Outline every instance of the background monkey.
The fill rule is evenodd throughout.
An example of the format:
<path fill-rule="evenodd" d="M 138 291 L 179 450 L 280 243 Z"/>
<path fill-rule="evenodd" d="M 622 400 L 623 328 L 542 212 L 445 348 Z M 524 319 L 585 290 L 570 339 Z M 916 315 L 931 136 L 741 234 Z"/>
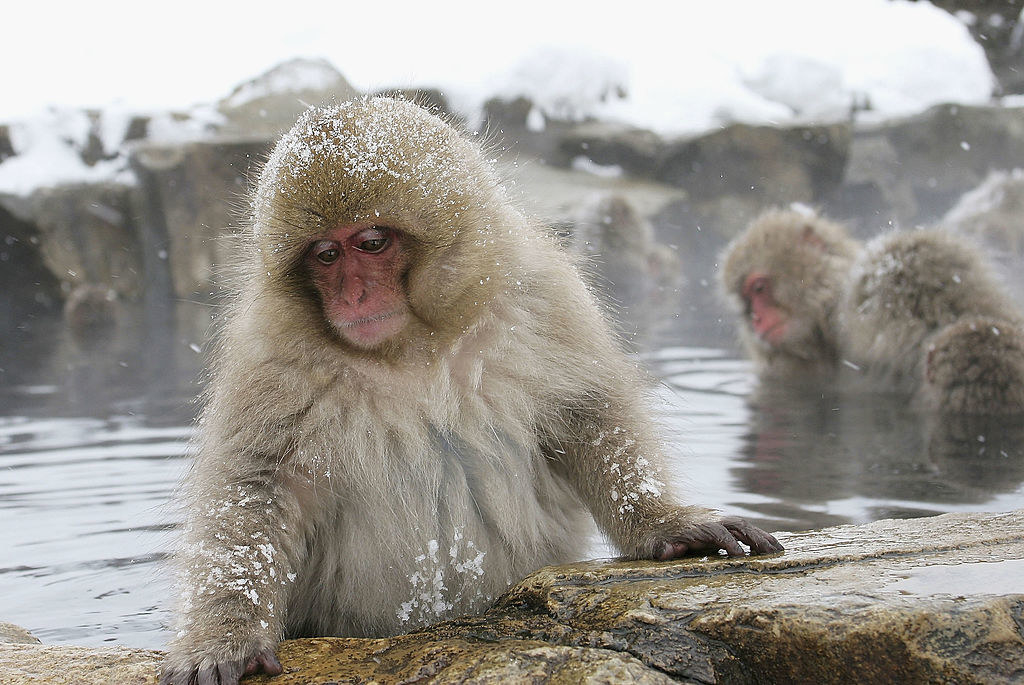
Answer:
<path fill-rule="evenodd" d="M 948 414 L 977 415 L 1024 415 L 1024 334 L 1018 324 L 1002 319 L 987 317 L 966 317 L 941 330 L 928 341 L 925 366 L 924 398 L 928 405 Z"/>
<path fill-rule="evenodd" d="M 770 210 L 758 218 L 724 252 L 721 285 L 744 315 L 740 334 L 763 376 L 792 385 L 809 384 L 818 389 L 843 362 L 852 370 L 843 377 L 857 377 L 873 388 L 919 396 L 930 410 L 984 414 L 1016 413 L 1024 390 L 1020 343 L 1020 314 L 979 252 L 964 240 L 937 230 L 886 233 L 861 248 L 840 226 L 808 212 Z"/>
<path fill-rule="evenodd" d="M 915 393 L 923 381 L 928 339 L 942 328 L 968 317 L 982 316 L 1014 321 L 1020 320 L 1016 307 L 993 276 L 993 269 L 972 245 L 960 238 L 938 230 L 887 233 L 871 240 L 853 267 L 839 311 L 839 317 L 844 353 L 851 361 L 862 367 L 873 381 L 887 388 Z M 961 348 L 954 346 L 946 348 L 946 353 Z"/>
<path fill-rule="evenodd" d="M 745 347 L 763 376 L 818 384 L 836 371 L 841 356 L 835 315 L 847 274 L 860 250 L 860 244 L 850 237 L 842 226 L 810 212 L 775 209 L 764 213 L 724 249 L 719 284 L 742 317 L 740 334 Z"/>
<path fill-rule="evenodd" d="M 239 255 L 241 289 L 229 305 L 202 418 L 196 461 L 187 481 L 187 519 L 178 559 L 182 593 L 178 630 L 161 677 L 161 683 L 235 683 L 242 673 L 281 671 L 273 650 L 282 637 L 309 635 L 379 636 L 403 632 L 452 615 L 480 610 L 511 583 L 541 565 L 576 560 L 586 549 L 592 518 L 627 557 L 667 559 L 698 549 L 743 554 L 739 539 L 757 553 L 782 550 L 773 537 L 739 519 L 716 520 L 705 509 L 679 506 L 662 479 L 661 450 L 637 370 L 621 351 L 569 258 L 557 249 L 553 237 L 530 224 L 508 201 L 480 151 L 440 120 L 407 102 L 378 98 L 307 112 L 275 148 L 255 190 L 253 226 Z"/>

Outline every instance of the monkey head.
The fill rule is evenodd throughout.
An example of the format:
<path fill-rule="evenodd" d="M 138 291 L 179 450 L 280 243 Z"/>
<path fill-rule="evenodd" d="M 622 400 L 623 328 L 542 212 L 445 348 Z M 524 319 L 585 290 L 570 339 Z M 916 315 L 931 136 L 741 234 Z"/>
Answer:
<path fill-rule="evenodd" d="M 744 336 L 759 358 L 786 355 L 807 360 L 835 355 L 832 316 L 847 271 L 859 248 L 842 226 L 812 214 L 790 210 L 770 210 L 759 217 L 725 249 L 720 275 L 721 286 L 743 319 Z"/>
<path fill-rule="evenodd" d="M 497 288 L 507 286 L 512 275 L 502 255 L 508 255 L 517 222 L 509 217 L 497 178 L 476 147 L 464 140 L 452 127 L 408 101 L 372 97 L 307 111 L 275 147 L 262 173 L 254 196 L 252 240 L 257 268 L 249 277 L 258 285 L 285 295 L 340 344 L 379 355 L 401 347 L 409 340 L 431 339 L 437 343 L 463 333 Z"/>

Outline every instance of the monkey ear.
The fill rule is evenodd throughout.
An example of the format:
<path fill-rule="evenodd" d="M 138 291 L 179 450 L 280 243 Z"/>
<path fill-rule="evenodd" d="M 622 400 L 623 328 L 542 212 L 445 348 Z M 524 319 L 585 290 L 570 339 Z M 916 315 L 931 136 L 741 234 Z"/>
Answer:
<path fill-rule="evenodd" d="M 826 249 L 826 242 L 815 232 L 814 227 L 810 224 L 805 224 L 801 237 L 801 242 L 823 251 Z"/>

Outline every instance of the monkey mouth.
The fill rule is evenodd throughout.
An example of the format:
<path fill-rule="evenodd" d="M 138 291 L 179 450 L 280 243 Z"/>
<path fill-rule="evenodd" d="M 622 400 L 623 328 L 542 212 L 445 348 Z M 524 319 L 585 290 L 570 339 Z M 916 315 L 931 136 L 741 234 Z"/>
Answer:
<path fill-rule="evenodd" d="M 334 329 L 339 336 L 358 348 L 367 349 L 372 349 L 401 332 L 404 328 L 407 320 L 406 313 L 400 308 L 388 312 L 362 317 L 355 319 L 333 321 Z"/>
<path fill-rule="evenodd" d="M 389 319 L 395 316 L 398 312 L 392 311 L 377 315 L 370 316 L 348 321 L 337 322 L 336 325 L 340 328 L 350 328 L 362 325 L 374 323 Z"/>
<path fill-rule="evenodd" d="M 784 336 L 786 329 L 786 321 L 780 321 L 765 328 L 754 327 L 755 332 L 759 339 L 769 344 L 778 344 Z"/>

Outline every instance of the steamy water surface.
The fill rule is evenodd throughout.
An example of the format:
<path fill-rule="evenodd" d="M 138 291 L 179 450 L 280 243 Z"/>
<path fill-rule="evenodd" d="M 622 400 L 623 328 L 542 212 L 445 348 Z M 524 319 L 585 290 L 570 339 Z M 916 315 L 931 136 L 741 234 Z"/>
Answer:
<path fill-rule="evenodd" d="M 169 584 L 161 557 L 173 539 L 178 514 L 168 502 L 186 464 L 202 335 L 126 333 L 96 349 L 82 350 L 40 325 L 3 352 L 0 376 L 0 620 L 25 626 L 47 643 L 163 647 L 167 640 Z M 898 399 L 879 397 L 809 397 L 766 396 L 754 406 L 748 399 L 757 387 L 749 365 L 725 342 L 696 344 L 676 335 L 640 355 L 657 380 L 658 414 L 669 436 L 672 476 L 686 499 L 750 518 L 771 530 L 798 530 L 891 517 L 916 517 L 952 511 L 1005 511 L 1024 507 L 1024 458 L 1020 428 L 968 425 L 929 425 Z"/>

